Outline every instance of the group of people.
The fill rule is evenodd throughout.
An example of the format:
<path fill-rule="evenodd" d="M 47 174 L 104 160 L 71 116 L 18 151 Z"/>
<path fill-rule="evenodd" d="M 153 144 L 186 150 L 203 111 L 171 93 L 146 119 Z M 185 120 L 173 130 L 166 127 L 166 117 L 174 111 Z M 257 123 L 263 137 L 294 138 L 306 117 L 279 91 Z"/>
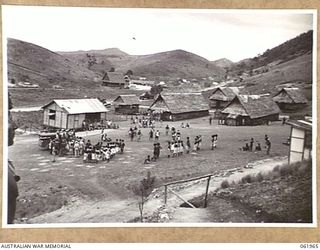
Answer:
<path fill-rule="evenodd" d="M 101 137 L 101 141 L 93 145 L 91 141 L 81 137 L 75 136 L 74 131 L 67 131 L 61 130 L 56 133 L 56 137 L 50 140 L 49 145 L 50 154 L 54 155 L 52 161 L 55 162 L 57 156 L 72 155 L 77 158 L 82 156 L 84 162 L 91 162 L 108 161 L 114 157 L 118 152 L 123 153 L 125 145 L 124 140 L 120 139 L 116 139 L 113 143 L 110 138 L 105 139 L 104 135 L 107 135 L 103 133 Z"/>
<path fill-rule="evenodd" d="M 82 129 L 83 131 L 87 130 L 91 131 L 92 130 L 104 128 L 113 129 L 118 129 L 119 127 L 119 125 L 115 123 L 114 123 L 110 120 L 91 121 L 86 120 L 85 119 L 82 123 Z"/>
<path fill-rule="evenodd" d="M 246 143 L 245 146 L 242 147 L 241 150 L 246 151 L 262 151 L 261 145 L 258 141 L 257 144 L 254 149 L 254 138 L 251 138 L 249 143 Z M 271 143 L 269 138 L 268 135 L 265 135 L 265 143 L 266 151 L 267 155 L 269 155 L 271 148 Z"/>
<path fill-rule="evenodd" d="M 144 116 L 140 117 L 136 116 L 135 119 L 132 115 L 131 118 L 131 124 L 138 126 L 140 128 L 147 128 L 149 127 L 154 128 L 155 126 L 155 120 L 150 116 L 146 116 L 146 117 Z"/>
<path fill-rule="evenodd" d="M 105 144 L 101 141 L 94 145 L 91 144 L 89 139 L 88 141 L 85 148 L 83 156 L 83 161 L 86 162 L 91 162 L 96 163 L 100 161 L 105 161 L 109 162 L 117 153 L 123 153 L 125 145 L 124 140 L 120 139 L 116 139 L 116 141 L 112 141 L 108 142 Z"/>

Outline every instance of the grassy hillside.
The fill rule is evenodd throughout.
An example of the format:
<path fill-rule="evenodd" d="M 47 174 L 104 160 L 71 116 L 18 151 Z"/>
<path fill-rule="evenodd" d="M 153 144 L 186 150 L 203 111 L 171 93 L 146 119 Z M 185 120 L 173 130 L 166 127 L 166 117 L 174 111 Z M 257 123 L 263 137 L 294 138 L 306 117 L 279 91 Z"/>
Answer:
<path fill-rule="evenodd" d="M 82 84 L 93 83 L 97 74 L 83 67 L 56 53 L 39 46 L 19 40 L 9 38 L 7 46 L 8 70 L 8 81 L 17 83 L 21 81 L 25 82 L 29 82 L 32 84 L 37 84 L 41 87 L 50 87 L 55 84 L 58 84 L 64 86 L 71 86 L 76 83 L 81 85 Z"/>
<path fill-rule="evenodd" d="M 241 72 L 250 71 L 257 68 L 270 65 L 277 64 L 281 64 L 299 57 L 312 51 L 313 41 L 313 31 L 311 30 L 305 33 L 304 33 L 273 48 L 267 50 L 262 54 L 255 57 L 243 60 L 233 65 L 229 69 L 229 73 L 236 75 L 237 74 L 241 74 Z"/>
<path fill-rule="evenodd" d="M 214 65 L 218 67 L 225 68 L 229 68 L 233 66 L 234 64 L 235 63 L 230 60 L 226 58 L 222 58 L 217 60 L 210 62 Z"/>
<path fill-rule="evenodd" d="M 67 52 L 60 53 L 70 59 L 75 61 L 83 66 L 88 66 L 90 60 L 90 56 L 95 58 L 96 62 L 90 69 L 96 72 L 109 71 L 112 67 L 119 72 L 125 73 L 129 70 L 132 70 L 135 75 L 145 76 L 151 78 L 161 77 L 178 78 L 199 78 L 211 76 L 221 80 L 226 71 L 204 58 L 186 51 L 181 50 L 177 50 L 153 54 L 136 56 L 127 54 L 117 49 L 106 49 L 108 50 L 94 51 L 89 51 Z"/>

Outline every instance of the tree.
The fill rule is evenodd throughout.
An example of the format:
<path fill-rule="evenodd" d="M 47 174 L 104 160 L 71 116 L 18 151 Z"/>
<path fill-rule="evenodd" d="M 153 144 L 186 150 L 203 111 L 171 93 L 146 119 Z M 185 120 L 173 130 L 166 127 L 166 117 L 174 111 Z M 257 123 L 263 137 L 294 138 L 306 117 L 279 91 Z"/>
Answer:
<path fill-rule="evenodd" d="M 115 72 L 115 68 L 114 67 L 110 67 L 112 68 L 108 71 L 111 72 Z"/>
<path fill-rule="evenodd" d="M 95 64 L 97 64 L 97 61 L 95 56 L 93 55 L 91 55 L 87 53 L 86 55 L 88 60 L 87 64 L 88 62 L 88 69 L 89 69 Z"/>
<path fill-rule="evenodd" d="M 150 92 L 151 95 L 156 96 L 156 95 L 161 93 L 163 89 L 161 85 L 155 85 L 151 87 Z"/>
<path fill-rule="evenodd" d="M 140 213 L 140 221 L 143 222 L 143 213 L 144 205 L 148 197 L 151 193 L 153 190 L 155 185 L 155 181 L 156 177 L 155 176 L 151 176 L 151 172 L 149 171 L 148 170 L 147 177 L 148 178 L 143 178 L 143 179 L 138 185 L 133 187 L 133 189 L 132 189 L 135 195 L 139 196 L 140 200 L 138 204 Z"/>
<path fill-rule="evenodd" d="M 130 68 L 125 75 L 130 76 L 134 75 L 133 74 L 133 72 Z"/>

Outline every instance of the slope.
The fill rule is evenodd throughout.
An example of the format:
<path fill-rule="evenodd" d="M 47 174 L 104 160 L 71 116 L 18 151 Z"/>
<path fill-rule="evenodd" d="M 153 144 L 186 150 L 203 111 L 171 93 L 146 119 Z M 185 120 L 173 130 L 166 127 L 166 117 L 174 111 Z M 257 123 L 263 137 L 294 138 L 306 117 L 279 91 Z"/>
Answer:
<path fill-rule="evenodd" d="M 37 84 L 41 87 L 50 87 L 55 84 L 58 84 L 64 87 L 71 86 L 75 83 L 80 84 L 86 84 L 94 82 L 94 79 L 99 75 L 85 68 L 54 52 L 34 44 L 10 38 L 9 38 L 7 42 L 8 77 L 9 82 L 16 83 L 21 81 L 25 82 L 29 82 L 32 84 Z"/>
<path fill-rule="evenodd" d="M 108 71 L 113 67 L 117 71 L 124 73 L 131 69 L 135 75 L 145 76 L 151 78 L 161 77 L 174 78 L 199 78 L 211 76 L 221 80 L 225 73 L 224 69 L 213 64 L 206 59 L 195 54 L 182 50 L 177 50 L 145 55 L 129 55 L 118 49 L 112 49 L 115 53 L 111 53 L 109 48 L 108 50 L 94 51 L 64 52 L 60 53 L 70 59 L 76 61 L 84 66 L 89 64 L 90 56 L 96 58 L 96 63 L 89 69 L 100 72 L 104 71 Z"/>

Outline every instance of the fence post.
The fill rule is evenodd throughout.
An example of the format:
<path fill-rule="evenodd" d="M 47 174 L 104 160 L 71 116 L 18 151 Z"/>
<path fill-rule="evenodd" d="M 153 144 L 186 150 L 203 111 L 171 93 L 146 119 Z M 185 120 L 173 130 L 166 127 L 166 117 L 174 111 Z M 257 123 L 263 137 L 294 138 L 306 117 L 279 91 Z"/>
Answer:
<path fill-rule="evenodd" d="M 204 203 L 204 208 L 208 207 L 207 206 L 207 200 L 209 187 L 211 176 L 209 176 L 207 182 L 206 191 Z"/>
<path fill-rule="evenodd" d="M 167 185 L 165 185 L 165 189 L 164 198 L 164 203 L 166 206 L 167 202 Z"/>

